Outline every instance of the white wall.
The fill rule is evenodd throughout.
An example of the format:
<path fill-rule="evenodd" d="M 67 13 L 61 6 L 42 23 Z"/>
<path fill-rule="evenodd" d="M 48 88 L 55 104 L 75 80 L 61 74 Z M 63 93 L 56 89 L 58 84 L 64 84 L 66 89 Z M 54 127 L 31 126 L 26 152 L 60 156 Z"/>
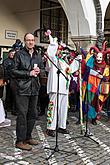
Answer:
<path fill-rule="evenodd" d="M 27 31 L 29 32 L 33 32 L 38 28 L 40 28 L 40 0 L 30 0 L 32 1 L 27 1 L 26 5 L 24 0 L 23 4 L 24 2 L 23 6 L 25 6 L 25 8 L 21 9 L 20 8 L 18 13 L 16 10 L 16 15 L 20 21 L 26 28 Z"/>
<path fill-rule="evenodd" d="M 61 4 L 67 16 L 69 23 L 72 36 L 81 36 L 96 35 L 96 15 L 94 6 L 93 1 L 94 0 L 59 0 L 59 1 Z"/>
<path fill-rule="evenodd" d="M 110 0 L 100 0 L 101 7 L 102 11 L 102 30 L 104 30 L 104 20 L 107 7 L 110 1 Z"/>
<path fill-rule="evenodd" d="M 7 6 L 5 6 L 2 4 L 0 4 L 0 45 L 2 45 L 9 46 L 13 44 L 13 42 L 15 42 L 14 40 L 6 39 L 5 38 L 5 30 L 19 31 L 18 32 L 18 38 L 22 38 L 22 34 L 23 35 L 25 31 L 25 27 L 18 21 L 17 21 L 16 17 L 14 17 L 6 7 Z"/>
<path fill-rule="evenodd" d="M 6 39 L 5 36 L 5 30 L 10 30 L 19 32 L 17 38 L 21 39 L 23 41 L 24 34 L 27 32 L 33 32 L 40 27 L 40 15 L 39 10 L 37 10 L 33 12 L 20 13 L 14 12 L 14 9 L 18 6 L 18 2 L 17 4 L 16 1 L 15 1 L 8 6 L 8 4 L 6 2 L 4 3 L 0 1 L 0 46 L 12 46 L 12 44 L 16 41 L 11 39 Z M 25 8 L 23 8 L 25 10 L 30 9 L 31 11 L 34 5 L 34 9 L 35 8 L 36 8 L 40 9 L 40 0 L 32 0 L 36 3 L 29 2 L 33 4 L 31 7 L 27 2 L 27 7 L 25 3 Z M 22 2 L 19 1 L 19 4 L 21 7 Z M 10 1 L 6 1 L 8 2 L 12 2 L 13 1 L 8 0 Z M 12 5 L 12 10 L 10 7 Z M 13 8 L 14 4 L 15 6 L 15 8 Z M 18 10 L 20 11 L 20 9 Z M 21 8 L 21 12 L 22 10 Z"/>
<path fill-rule="evenodd" d="M 90 32 L 90 35 L 96 36 L 96 12 L 93 0 L 79 0 L 81 1 L 82 9 L 83 7 L 84 16 L 88 23 Z"/>

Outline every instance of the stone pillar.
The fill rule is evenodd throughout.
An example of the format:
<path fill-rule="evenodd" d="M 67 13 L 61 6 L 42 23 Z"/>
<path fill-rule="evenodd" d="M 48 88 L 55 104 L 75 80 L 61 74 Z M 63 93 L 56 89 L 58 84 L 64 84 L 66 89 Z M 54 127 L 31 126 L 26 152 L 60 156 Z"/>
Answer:
<path fill-rule="evenodd" d="M 104 40 L 104 32 L 102 30 L 102 11 L 101 7 L 100 0 L 93 0 L 95 5 L 96 13 L 96 26 L 97 40 L 97 47 L 101 49 L 102 49 L 102 43 Z"/>

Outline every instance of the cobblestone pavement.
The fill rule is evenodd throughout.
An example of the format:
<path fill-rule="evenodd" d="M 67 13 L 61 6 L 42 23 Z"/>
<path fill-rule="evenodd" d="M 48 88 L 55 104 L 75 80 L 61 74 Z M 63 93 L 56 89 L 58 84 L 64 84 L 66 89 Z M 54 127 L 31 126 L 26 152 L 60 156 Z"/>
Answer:
<path fill-rule="evenodd" d="M 100 121 L 98 121 L 98 125 L 96 126 L 92 125 L 89 121 L 86 128 L 88 128 L 88 132 L 87 135 L 84 127 L 83 130 L 83 134 L 81 134 L 82 130 L 81 126 L 76 124 L 77 118 L 77 117 L 76 113 L 70 112 L 69 111 L 68 119 L 69 123 L 67 126 L 70 132 L 69 134 L 65 135 L 59 133 L 58 136 L 58 141 L 57 145 L 56 144 L 56 138 L 50 137 L 45 134 L 46 126 L 46 115 L 39 117 L 39 118 L 36 122 L 36 124 L 33 133 L 33 137 L 39 141 L 38 145 L 33 147 L 32 151 L 23 151 L 19 149 L 15 148 L 14 143 L 15 145 L 16 137 L 15 131 L 16 121 L 16 117 L 11 115 L 12 114 L 8 113 L 8 118 L 11 119 L 11 126 L 3 128 L 0 128 L 0 165 L 110 165 L 110 123 L 107 122 L 107 117 L 103 115 Z M 52 155 L 47 161 L 47 159 L 49 156 L 53 151 L 55 151 Z M 58 151 L 55 149 L 58 144 Z M 49 150 L 52 149 L 54 150 Z"/>

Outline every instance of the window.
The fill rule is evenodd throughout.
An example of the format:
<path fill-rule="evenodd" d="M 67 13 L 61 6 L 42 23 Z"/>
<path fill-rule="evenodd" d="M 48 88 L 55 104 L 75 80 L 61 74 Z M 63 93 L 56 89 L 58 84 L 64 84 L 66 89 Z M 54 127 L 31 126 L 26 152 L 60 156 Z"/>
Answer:
<path fill-rule="evenodd" d="M 46 28 L 51 30 L 52 31 L 52 35 L 60 38 L 63 42 L 67 44 L 68 40 L 68 22 L 65 14 L 60 4 L 58 3 L 47 0 L 41 0 L 41 6 L 40 21 L 41 19 L 40 25 L 40 29 L 43 29 L 43 26 L 47 27 Z M 46 37 L 44 37 L 44 33 L 42 30 L 40 33 L 40 42 L 43 43 L 47 43 L 48 41 Z"/>

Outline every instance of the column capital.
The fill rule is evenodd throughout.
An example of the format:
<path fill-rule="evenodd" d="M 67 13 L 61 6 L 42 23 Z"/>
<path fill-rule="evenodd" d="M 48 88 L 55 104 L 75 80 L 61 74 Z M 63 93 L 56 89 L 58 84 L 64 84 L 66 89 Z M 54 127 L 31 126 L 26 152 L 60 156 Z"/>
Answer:
<path fill-rule="evenodd" d="M 71 41 L 72 39 L 73 43 L 75 43 L 79 42 L 80 46 L 85 49 L 87 49 L 89 45 L 93 45 L 96 44 L 97 36 L 87 35 L 89 36 L 85 35 L 87 36 L 71 36 Z"/>

